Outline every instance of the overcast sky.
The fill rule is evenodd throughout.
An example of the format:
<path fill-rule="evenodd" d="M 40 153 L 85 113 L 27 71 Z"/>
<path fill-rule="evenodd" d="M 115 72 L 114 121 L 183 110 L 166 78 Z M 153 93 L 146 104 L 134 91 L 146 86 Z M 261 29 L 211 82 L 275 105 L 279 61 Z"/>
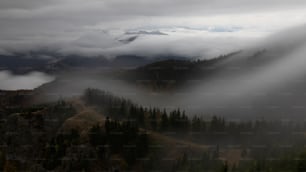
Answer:
<path fill-rule="evenodd" d="M 206 57 L 241 49 L 246 42 L 250 42 L 255 39 L 264 37 L 270 34 L 286 28 L 306 23 L 306 0 L 300 0 L 149 0 L 42 0 L 0 0 L 0 54 L 7 54 L 18 51 L 24 52 L 46 48 L 63 53 L 79 53 L 90 56 L 95 55 L 111 55 L 121 53 L 136 53 L 154 55 L 165 53 L 176 53 L 180 55 L 201 56 Z M 124 33 L 131 30 L 160 30 L 168 35 L 143 35 L 130 44 L 124 44 L 118 39 L 129 38 Z"/>

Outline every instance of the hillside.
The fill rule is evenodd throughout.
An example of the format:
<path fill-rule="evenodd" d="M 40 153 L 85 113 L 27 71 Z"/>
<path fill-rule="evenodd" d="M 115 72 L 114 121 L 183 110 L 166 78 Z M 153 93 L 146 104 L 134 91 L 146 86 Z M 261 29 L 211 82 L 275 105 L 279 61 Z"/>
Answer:
<path fill-rule="evenodd" d="M 84 170 L 88 171 L 107 170 L 120 170 L 134 169 L 138 171 L 145 171 L 150 168 L 150 163 L 146 161 L 148 145 L 143 145 L 152 140 L 152 144 L 156 143 L 169 146 L 173 144 L 187 144 L 183 141 L 176 140 L 159 134 L 130 126 L 126 126 L 127 121 L 116 121 L 110 120 L 104 116 L 100 110 L 93 106 L 86 104 L 81 99 L 59 100 L 57 102 L 37 105 L 31 104 L 20 105 L 22 100 L 14 95 L 19 95 L 24 91 L 12 92 L 2 92 L 1 97 L 7 99 L 9 98 L 17 101 L 6 102 L 2 101 L 1 108 L 0 138 L 2 147 L 0 149 L 0 169 L 6 171 L 18 171 L 22 169 L 32 171 L 41 171 L 50 170 L 59 171 Z M 132 153 L 133 149 L 127 152 L 123 149 L 126 144 L 134 144 L 141 144 L 141 149 L 137 150 L 138 155 L 145 156 L 143 160 L 136 160 Z M 170 152 L 168 148 L 167 151 L 161 151 L 166 155 L 173 156 L 174 151 L 178 158 L 186 151 L 178 152 L 174 149 Z M 148 151 L 148 157 L 159 159 L 162 155 Z M 109 147 L 102 148 L 103 138 L 110 139 Z M 166 164 L 161 161 L 159 165 L 163 169 L 171 169 L 172 165 Z M 194 144 L 188 143 L 188 148 L 195 147 L 193 148 L 198 149 Z M 118 143 L 118 139 L 125 136 L 128 141 L 122 140 Z M 135 163 L 135 161 L 143 161 L 142 164 Z M 87 158 L 93 159 L 88 162 Z M 35 96 L 33 92 L 30 96 Z M 111 129 L 113 124 L 115 128 Z M 127 129 L 128 133 L 123 128 Z M 137 134 L 139 132 L 144 134 Z"/>
<path fill-rule="evenodd" d="M 306 140 L 304 131 L 306 130 L 304 123 L 277 121 L 268 121 L 264 120 L 247 122 L 231 121 L 222 117 L 212 116 L 209 120 L 196 116 L 186 115 L 184 111 L 179 109 L 170 112 L 157 108 L 142 107 L 125 98 L 115 96 L 110 93 L 94 89 L 87 89 L 81 97 L 57 101 L 52 103 L 36 104 L 21 104 L 14 101 L 1 104 L 1 144 L 5 146 L 0 148 L 0 166 L 5 171 L 18 171 L 22 169 L 33 171 L 44 171 L 48 170 L 59 171 L 83 170 L 88 171 L 106 170 L 111 171 L 124 171 L 128 170 L 145 171 L 149 170 L 168 171 L 177 171 L 181 170 L 194 171 L 212 170 L 217 171 L 245 171 L 259 168 L 264 169 L 272 169 L 276 171 L 283 169 L 305 168 L 303 161 L 296 161 L 296 159 L 304 156 L 303 151 Z M 19 99 L 19 97 L 12 98 L 17 92 L 2 93 L 3 98 L 7 96 L 13 99 Z M 271 158 L 275 163 L 269 163 Z M 35 96 L 34 92 L 31 96 Z"/>
<path fill-rule="evenodd" d="M 118 78 L 134 84 L 158 91 L 168 90 L 169 91 L 175 88 L 179 88 L 185 85 L 189 82 L 200 80 L 204 80 L 209 78 L 217 74 L 222 71 L 226 70 L 226 62 L 231 60 L 241 53 L 240 51 L 220 56 L 212 59 L 206 60 L 198 60 L 194 61 L 190 60 L 179 60 L 175 59 L 163 60 L 139 67 L 135 69 L 124 71 L 121 75 L 117 76 Z"/>

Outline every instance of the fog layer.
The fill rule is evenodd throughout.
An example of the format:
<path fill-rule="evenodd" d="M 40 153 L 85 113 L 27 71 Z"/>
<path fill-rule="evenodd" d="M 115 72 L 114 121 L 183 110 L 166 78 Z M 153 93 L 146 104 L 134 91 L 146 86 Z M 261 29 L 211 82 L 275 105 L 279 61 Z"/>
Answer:
<path fill-rule="evenodd" d="M 55 78 L 41 72 L 33 72 L 23 75 L 15 75 L 11 73 L 8 71 L 0 71 L 0 89 L 3 90 L 10 90 L 29 89 L 33 89 L 41 85 L 49 82 L 53 80 Z"/>

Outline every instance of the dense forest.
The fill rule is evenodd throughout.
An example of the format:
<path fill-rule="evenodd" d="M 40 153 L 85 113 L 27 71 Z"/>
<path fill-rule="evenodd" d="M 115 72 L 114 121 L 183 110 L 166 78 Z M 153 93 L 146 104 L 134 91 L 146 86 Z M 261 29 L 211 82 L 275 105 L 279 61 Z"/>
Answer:
<path fill-rule="evenodd" d="M 186 115 L 184 111 L 179 109 L 168 111 L 150 107 L 144 107 L 134 104 L 130 101 L 123 98 L 114 97 L 109 93 L 93 89 L 87 89 L 83 97 L 86 102 L 91 105 L 95 105 L 98 109 L 111 118 L 117 119 L 117 118 L 135 122 L 141 129 L 157 132 L 178 139 L 188 140 L 201 145 L 206 145 L 210 148 L 198 159 L 194 161 L 192 155 L 188 158 L 188 153 L 183 153 L 182 159 L 178 159 L 177 165 L 174 166 L 176 170 L 198 171 L 210 169 L 211 170 L 221 169 L 227 171 L 303 171 L 304 167 L 304 147 L 306 142 L 305 135 L 306 124 L 305 121 L 300 122 L 294 121 L 268 121 L 264 119 L 253 121 L 233 121 L 224 119 L 224 117 L 213 116 L 204 119 L 201 115 Z M 220 163 L 222 151 L 226 151 L 230 149 L 234 149 L 239 150 L 241 160 L 237 163 L 227 164 L 226 160 Z M 216 165 L 209 166 L 204 165 L 205 163 L 196 161 L 205 157 L 207 162 L 212 161 L 217 163 L 207 163 Z"/>
<path fill-rule="evenodd" d="M 168 110 L 151 107 L 143 107 L 123 98 L 114 96 L 110 93 L 94 89 L 87 89 L 81 98 L 76 100 L 64 99 L 52 103 L 36 104 L 20 104 L 25 101 L 23 96 L 12 94 L 1 94 L 9 97 L 15 101 L 9 101 L 1 104 L 0 143 L 0 170 L 5 171 L 153 171 L 218 171 L 222 172 L 231 171 L 248 171 L 252 172 L 271 171 L 306 171 L 305 135 L 306 123 L 293 121 L 269 121 L 262 119 L 255 121 L 235 121 L 216 116 L 209 116 L 187 114 L 181 109 Z M 84 108 L 93 110 L 82 116 L 80 105 L 74 102 L 84 102 Z M 95 119 L 89 122 L 96 112 L 99 120 Z"/>

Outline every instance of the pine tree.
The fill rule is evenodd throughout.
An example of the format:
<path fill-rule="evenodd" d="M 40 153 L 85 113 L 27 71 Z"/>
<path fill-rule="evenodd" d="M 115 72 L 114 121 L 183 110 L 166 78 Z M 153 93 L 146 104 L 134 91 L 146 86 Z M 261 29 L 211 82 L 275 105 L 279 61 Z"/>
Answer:
<path fill-rule="evenodd" d="M 192 125 L 191 123 L 192 131 L 196 132 L 200 131 L 201 127 L 201 120 L 198 118 L 200 117 L 194 116 L 192 120 Z"/>
<path fill-rule="evenodd" d="M 157 128 L 157 119 L 156 112 L 154 109 L 152 112 L 151 110 L 150 118 L 150 122 L 152 130 L 156 130 Z"/>
<path fill-rule="evenodd" d="M 166 110 L 164 110 L 162 114 L 161 119 L 160 130 L 162 131 L 166 131 L 168 129 L 169 125 L 169 121 L 168 116 L 166 112 Z"/>

